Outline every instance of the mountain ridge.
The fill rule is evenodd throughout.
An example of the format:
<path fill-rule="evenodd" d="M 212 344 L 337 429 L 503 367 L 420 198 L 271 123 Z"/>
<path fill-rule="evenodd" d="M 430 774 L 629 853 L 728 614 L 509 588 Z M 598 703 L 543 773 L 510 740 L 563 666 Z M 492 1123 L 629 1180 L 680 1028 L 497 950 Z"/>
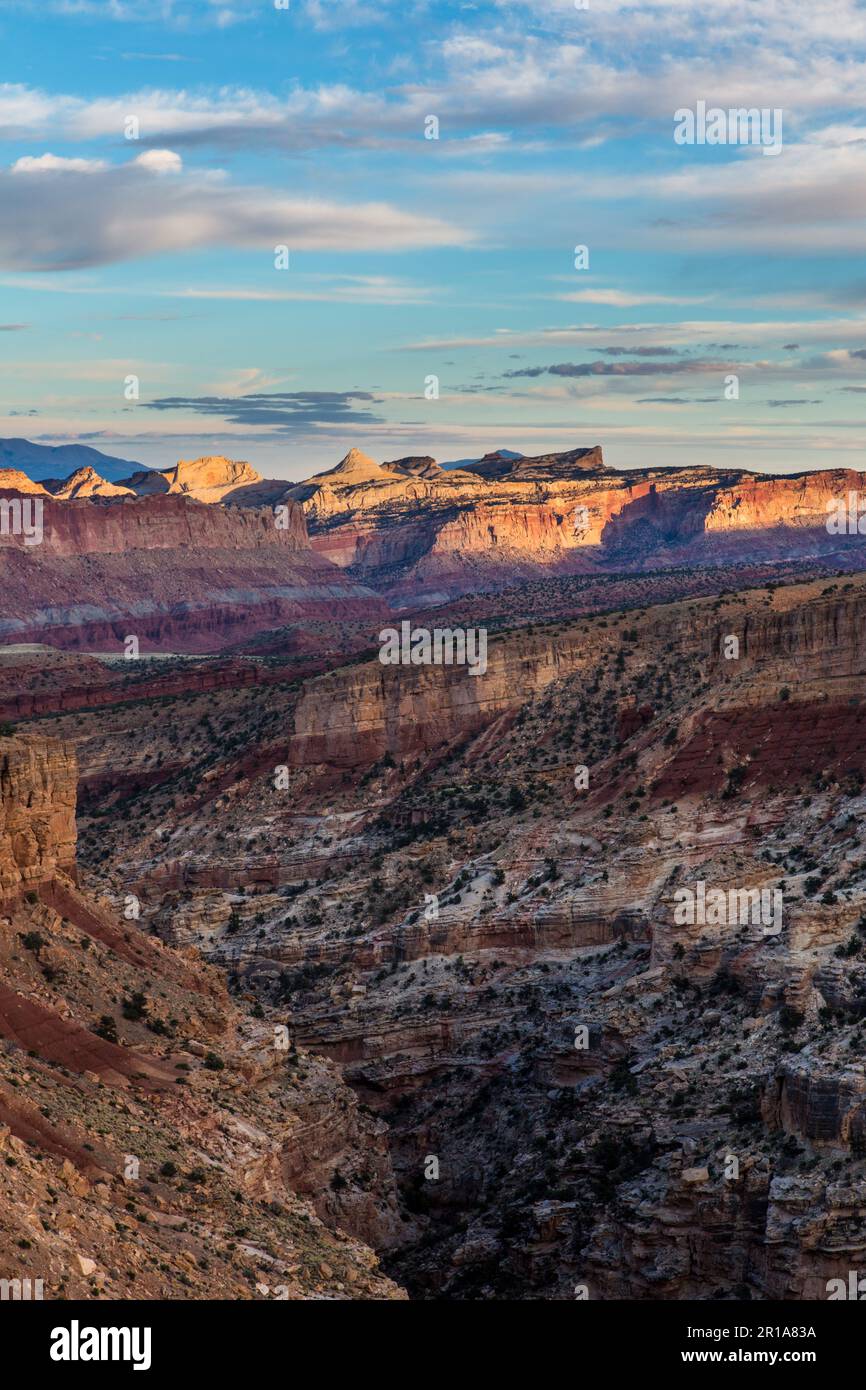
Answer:
<path fill-rule="evenodd" d="M 765 476 L 747 468 L 714 469 L 703 465 L 622 470 L 607 466 L 600 445 L 530 457 L 505 455 L 501 450 L 461 469 L 442 469 L 426 457 L 411 468 L 378 465 L 351 452 L 337 468 L 290 487 L 287 494 L 303 507 L 313 547 L 400 606 L 438 604 L 466 593 L 492 590 L 551 575 L 639 571 L 646 568 L 776 560 L 833 554 L 863 545 L 863 537 L 832 534 L 827 525 L 828 509 L 852 492 L 866 491 L 866 473 L 842 469 Z"/>
<path fill-rule="evenodd" d="M 120 483 L 133 472 L 149 472 L 145 464 L 105 454 L 90 446 L 76 444 L 51 446 L 38 444 L 24 438 L 0 438 L 0 469 L 14 469 L 25 473 L 32 481 L 39 482 L 60 477 L 65 479 L 84 467 L 90 467 L 102 478 L 109 482 Z"/>

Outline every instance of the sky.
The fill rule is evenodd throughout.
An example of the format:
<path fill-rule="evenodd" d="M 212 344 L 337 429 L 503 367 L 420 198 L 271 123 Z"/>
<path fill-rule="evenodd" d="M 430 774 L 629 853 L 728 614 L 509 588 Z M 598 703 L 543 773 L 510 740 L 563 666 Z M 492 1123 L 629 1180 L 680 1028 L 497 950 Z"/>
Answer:
<path fill-rule="evenodd" d="M 486 0 L 474 4 L 363 0 L 0 0 L 0 433 L 50 444 L 79 442 L 156 467 L 214 452 L 249 461 L 265 475 L 297 479 L 332 466 L 354 445 L 381 461 L 414 453 L 451 461 L 502 447 L 533 454 L 600 444 L 613 467 L 707 465 L 784 472 L 841 466 L 863 469 L 866 351 L 866 8 L 852 0 L 578 0 Z M 684 143 L 682 115 L 705 108 L 765 110 L 759 143 L 744 143 L 735 120 L 716 127 L 716 142 Z"/>

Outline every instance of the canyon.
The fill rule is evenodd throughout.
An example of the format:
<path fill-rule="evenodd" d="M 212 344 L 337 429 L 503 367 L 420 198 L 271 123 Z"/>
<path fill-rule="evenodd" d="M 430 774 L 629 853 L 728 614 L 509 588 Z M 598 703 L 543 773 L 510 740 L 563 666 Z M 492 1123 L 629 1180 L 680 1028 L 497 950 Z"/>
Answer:
<path fill-rule="evenodd" d="M 355 453 L 308 484 L 277 484 L 211 458 L 185 467 L 164 490 L 62 497 L 44 482 L 44 545 L 2 537 L 0 570 L 20 585 L 7 596 L 0 673 L 0 1143 L 11 1162 L 1 1168 L 0 1275 L 45 1278 L 53 1297 L 531 1300 L 819 1300 L 866 1257 L 866 638 L 866 562 L 857 539 L 827 532 L 827 503 L 862 486 L 862 475 L 843 470 L 777 478 L 696 468 L 623 476 L 590 448 L 532 460 L 501 453 L 447 470 L 422 455 L 380 465 Z M 487 668 L 382 665 L 376 633 L 398 613 L 489 625 Z M 683 921 L 675 905 L 700 884 L 725 894 L 780 894 L 781 931 L 752 916 Z M 122 658 L 126 632 L 143 634 L 139 659 Z M 248 594 L 224 612 L 230 578 Z M 112 619 L 71 608 L 115 603 Z M 36 621 L 66 601 L 68 622 Z M 297 597 L 273 596 L 290 575 Z"/>
<path fill-rule="evenodd" d="M 78 893 L 102 893 L 116 918 L 132 894 L 146 940 L 227 981 L 231 999 L 338 1074 L 378 1131 L 373 1153 L 391 1166 L 389 1220 L 355 1227 L 377 1250 L 394 1282 L 417 1298 L 572 1298 L 585 1285 L 591 1298 L 814 1298 L 847 1270 L 862 1243 L 864 1068 L 862 1046 L 864 853 L 858 829 L 864 803 L 865 577 L 857 575 L 612 613 L 497 636 L 486 676 L 359 663 L 271 686 L 263 708 L 254 687 L 218 685 L 40 718 L 40 736 L 75 744 L 81 775 Z M 780 936 L 766 937 L 758 924 L 676 925 L 674 891 L 695 882 L 782 890 L 785 906 Z M 314 1202 L 324 1168 L 295 1183 Z M 365 1169 L 378 1201 L 383 1169 Z M 735 660 L 722 653 L 728 635 L 741 639 Z M 575 787 L 577 766 L 589 769 L 586 790 Z"/>
<path fill-rule="evenodd" d="M 301 484 L 262 477 L 248 462 L 210 456 L 109 481 L 87 464 L 64 479 L 33 480 L 22 470 L 0 472 L 4 512 L 0 533 L 0 639 L 122 654 L 125 638 L 135 636 L 142 651 L 218 654 L 233 645 L 256 657 L 294 645 L 297 655 L 334 649 L 362 651 L 391 612 L 448 608 L 468 596 L 500 593 L 535 582 L 581 579 L 586 587 L 603 576 L 638 576 L 794 565 L 852 569 L 866 562 L 866 536 L 833 533 L 829 508 L 864 488 L 864 473 L 839 469 L 779 477 L 693 467 L 621 472 L 607 466 L 598 446 L 531 458 L 503 452 L 447 470 L 425 456 L 378 464 L 355 448 L 336 467 Z M 15 524 L 14 506 L 39 509 L 39 543 Z"/>
<path fill-rule="evenodd" d="M 0 1260 L 4 1279 L 42 1281 L 44 1298 L 402 1298 L 402 1291 L 383 1275 L 367 1238 L 387 1246 L 402 1229 L 381 1124 L 364 1116 L 332 1065 L 275 1044 L 273 1028 L 228 997 L 222 976 L 193 955 L 169 949 L 75 884 L 76 764 L 72 747 L 53 738 L 0 736 L 0 1057 Z"/>

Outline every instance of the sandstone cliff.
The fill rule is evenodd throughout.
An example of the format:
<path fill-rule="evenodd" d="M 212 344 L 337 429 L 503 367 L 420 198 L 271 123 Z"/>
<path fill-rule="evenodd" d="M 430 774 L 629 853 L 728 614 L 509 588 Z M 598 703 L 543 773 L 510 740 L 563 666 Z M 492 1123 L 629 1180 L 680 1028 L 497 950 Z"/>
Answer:
<path fill-rule="evenodd" d="M 50 490 L 56 498 L 63 499 L 97 496 L 102 497 L 119 497 L 133 495 L 132 489 L 109 482 L 96 473 L 92 467 L 86 466 L 71 474 L 68 478 L 51 486 Z"/>
<path fill-rule="evenodd" d="M 371 764 L 387 754 L 401 758 L 476 733 L 505 711 L 514 710 L 563 676 L 590 665 L 598 656 L 598 646 L 589 647 L 575 635 L 563 640 L 540 637 L 495 641 L 488 648 L 486 672 L 473 677 L 465 667 L 394 667 L 373 660 L 325 675 L 307 685 L 296 710 L 294 732 L 290 745 L 290 760 L 298 765 L 328 763 L 344 766 Z"/>
<path fill-rule="evenodd" d="M 289 484 L 280 480 L 264 479 L 248 462 L 229 459 L 224 456 L 215 455 L 201 457 L 195 460 L 181 460 L 172 468 L 152 472 L 142 471 L 125 480 L 123 485 L 140 497 L 168 492 L 181 494 L 204 503 L 224 503 L 247 507 L 260 507 L 284 500 Z"/>
<path fill-rule="evenodd" d="M 49 492 L 42 483 L 34 482 L 24 473 L 16 469 L 2 468 L 0 472 L 0 492 L 15 494 L 29 494 L 47 496 Z"/>
<path fill-rule="evenodd" d="M 49 880 L 59 871 L 70 875 L 74 869 L 76 837 L 75 815 L 77 770 L 75 755 L 71 748 L 54 739 L 0 737 L 0 892 L 23 889 L 29 885 Z"/>
<path fill-rule="evenodd" d="M 209 506 L 175 494 L 44 501 L 42 543 L 28 546 L 25 534 L 0 533 L 0 641 L 39 641 L 58 646 L 121 650 L 126 635 L 138 635 L 142 650 L 209 651 L 303 617 L 313 621 L 370 621 L 385 615 L 387 605 L 367 588 L 310 550 L 302 510 L 290 501 L 278 515 L 271 509 Z"/>
<path fill-rule="evenodd" d="M 364 1116 L 330 1064 L 274 1043 L 274 1031 L 231 1002 L 216 971 L 146 936 L 135 923 L 79 891 L 70 876 L 74 867 L 75 758 L 70 748 L 54 739 L 0 739 L 0 1278 L 41 1280 L 45 1300 L 70 1298 L 389 1299 L 404 1296 L 381 1272 L 364 1235 L 386 1245 L 402 1228 L 381 1123 Z"/>
<path fill-rule="evenodd" d="M 309 549 L 303 512 L 290 502 L 280 527 L 275 524 L 274 512 L 268 509 L 239 510 L 205 506 L 182 496 L 145 496 L 124 495 L 118 500 L 107 500 L 96 495 L 84 500 L 70 499 L 44 502 L 44 538 L 33 557 L 39 559 L 44 555 L 73 556 L 187 548 L 236 550 L 267 549 L 298 551 Z M 0 535 L 0 545 L 10 549 L 23 549 L 22 538 L 12 532 Z"/>
<path fill-rule="evenodd" d="M 847 548 L 864 548 L 863 538 L 828 535 L 826 503 L 852 491 L 863 492 L 866 475 L 848 469 L 771 478 L 743 471 L 692 467 L 618 472 L 605 466 L 600 447 L 529 458 L 498 457 L 459 469 L 443 470 L 426 460 L 379 465 L 355 449 L 336 467 L 292 488 L 289 493 L 303 505 L 316 549 L 401 602 L 436 603 L 463 592 L 503 586 L 549 574 L 578 574 L 736 560 L 743 563 L 772 558 L 836 553 Z"/>

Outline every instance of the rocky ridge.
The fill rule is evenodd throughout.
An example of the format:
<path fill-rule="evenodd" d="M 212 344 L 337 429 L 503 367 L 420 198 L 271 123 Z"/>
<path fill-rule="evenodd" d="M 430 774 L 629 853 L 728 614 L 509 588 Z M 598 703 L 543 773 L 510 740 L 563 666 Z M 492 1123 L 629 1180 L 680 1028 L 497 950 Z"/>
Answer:
<path fill-rule="evenodd" d="M 400 604 L 440 603 L 459 594 L 529 581 L 545 573 L 561 575 L 640 570 L 652 567 L 722 563 L 735 557 L 742 562 L 818 555 L 863 548 L 863 538 L 831 535 L 827 529 L 827 504 L 864 489 L 864 474 L 849 469 L 772 477 L 741 470 L 697 467 L 620 471 L 606 467 L 600 447 L 532 458 L 499 456 L 459 469 L 401 468 L 399 464 L 379 465 L 354 449 L 339 466 L 289 490 L 306 512 L 314 547 Z"/>
<path fill-rule="evenodd" d="M 39 642 L 62 647 L 123 651 L 127 635 L 137 636 L 141 650 L 208 651 L 302 617 L 309 623 L 362 621 L 371 626 L 388 611 L 384 601 L 310 549 L 302 511 L 289 501 L 278 515 L 268 507 L 242 509 L 207 505 L 184 496 L 93 496 L 69 500 L 49 499 L 43 503 L 41 543 L 29 545 L 26 535 L 9 529 L 0 533 L 0 638 L 8 642 Z"/>
<path fill-rule="evenodd" d="M 295 1040 L 229 1000 L 218 972 L 162 945 L 104 903 L 80 892 L 74 881 L 75 758 L 69 746 L 53 739 L 0 737 L 0 1242 L 0 1278 L 41 1283 L 43 1298 L 391 1299 L 404 1296 L 380 1271 L 368 1239 L 385 1248 L 403 1233 L 381 1123 L 364 1116 L 332 1065 L 299 1052 Z"/>

